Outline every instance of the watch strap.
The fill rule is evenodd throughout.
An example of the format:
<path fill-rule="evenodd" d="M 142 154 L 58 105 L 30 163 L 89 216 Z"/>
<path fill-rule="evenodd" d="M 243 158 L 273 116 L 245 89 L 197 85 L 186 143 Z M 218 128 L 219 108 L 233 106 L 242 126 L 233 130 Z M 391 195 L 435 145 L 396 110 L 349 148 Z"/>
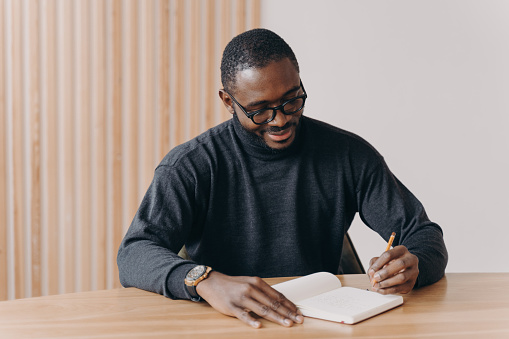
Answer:
<path fill-rule="evenodd" d="M 199 296 L 196 290 L 196 286 L 194 285 L 186 285 L 187 290 L 189 293 L 191 297 L 191 300 L 197 302 L 201 301 L 202 298 Z"/>

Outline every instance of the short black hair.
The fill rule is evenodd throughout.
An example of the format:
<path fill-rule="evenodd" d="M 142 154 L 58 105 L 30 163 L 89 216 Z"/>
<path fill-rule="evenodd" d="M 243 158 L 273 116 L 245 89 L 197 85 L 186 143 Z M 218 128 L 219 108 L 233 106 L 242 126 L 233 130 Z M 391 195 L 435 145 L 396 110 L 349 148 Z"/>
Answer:
<path fill-rule="evenodd" d="M 250 68 L 262 68 L 273 62 L 279 61 L 285 58 L 289 58 L 296 68 L 299 73 L 299 66 L 295 55 L 289 45 L 278 35 L 270 30 L 257 28 L 242 33 L 233 38 L 227 45 L 224 50 L 221 63 L 221 79 L 223 86 L 226 91 L 232 91 L 235 87 L 236 76 L 237 72 Z"/>

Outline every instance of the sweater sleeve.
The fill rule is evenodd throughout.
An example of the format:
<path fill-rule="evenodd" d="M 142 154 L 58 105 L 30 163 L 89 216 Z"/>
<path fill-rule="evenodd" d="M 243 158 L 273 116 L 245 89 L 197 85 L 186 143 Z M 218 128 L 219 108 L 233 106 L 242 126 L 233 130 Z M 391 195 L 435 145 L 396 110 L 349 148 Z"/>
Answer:
<path fill-rule="evenodd" d="M 190 297 L 184 285 L 185 274 L 197 264 L 181 258 L 177 254 L 182 247 L 189 233 L 193 222 L 194 196 L 194 186 L 191 180 L 181 170 L 180 174 L 174 167 L 161 165 L 157 168 L 152 182 L 120 246 L 117 257 L 120 281 L 124 287 L 134 287 L 158 293 L 173 299 L 189 299 Z"/>
<path fill-rule="evenodd" d="M 376 231 L 387 241 L 393 231 L 397 233 L 393 246 L 404 245 L 410 252 L 419 258 L 419 273 L 415 287 L 420 287 L 434 283 L 443 277 L 448 259 L 448 255 L 443 238 L 443 232 L 439 225 L 429 220 L 423 206 L 418 200 L 390 171 L 382 158 L 375 169 L 362 182 L 357 193 L 357 197 L 360 217 L 366 225 Z"/>

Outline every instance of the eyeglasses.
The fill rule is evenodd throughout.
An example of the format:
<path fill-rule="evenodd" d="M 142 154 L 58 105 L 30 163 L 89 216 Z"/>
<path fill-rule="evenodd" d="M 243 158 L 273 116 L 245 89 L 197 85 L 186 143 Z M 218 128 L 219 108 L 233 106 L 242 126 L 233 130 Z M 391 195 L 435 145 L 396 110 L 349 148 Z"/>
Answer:
<path fill-rule="evenodd" d="M 300 88 L 301 86 L 304 93 L 301 95 L 286 101 L 280 105 L 275 107 L 268 107 L 250 112 L 247 111 L 229 92 L 225 91 L 232 99 L 242 110 L 247 117 L 251 119 L 254 123 L 258 125 L 262 125 L 271 122 L 276 116 L 278 110 L 280 110 L 283 114 L 287 115 L 291 115 L 301 111 L 304 107 L 307 96 L 306 92 L 302 83 L 300 80 Z"/>

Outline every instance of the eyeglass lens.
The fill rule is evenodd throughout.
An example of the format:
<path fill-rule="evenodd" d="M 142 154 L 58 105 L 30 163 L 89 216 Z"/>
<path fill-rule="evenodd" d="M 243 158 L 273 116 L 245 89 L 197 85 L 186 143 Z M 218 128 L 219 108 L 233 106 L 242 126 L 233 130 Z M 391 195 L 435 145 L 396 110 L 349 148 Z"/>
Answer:
<path fill-rule="evenodd" d="M 283 113 L 288 115 L 293 114 L 299 111 L 303 108 L 304 102 L 304 98 L 296 98 L 286 103 L 285 103 L 282 109 Z M 273 117 L 276 113 L 273 109 L 269 108 L 260 112 L 253 116 L 253 121 L 258 124 L 261 124 L 268 121 L 273 119 Z"/>

